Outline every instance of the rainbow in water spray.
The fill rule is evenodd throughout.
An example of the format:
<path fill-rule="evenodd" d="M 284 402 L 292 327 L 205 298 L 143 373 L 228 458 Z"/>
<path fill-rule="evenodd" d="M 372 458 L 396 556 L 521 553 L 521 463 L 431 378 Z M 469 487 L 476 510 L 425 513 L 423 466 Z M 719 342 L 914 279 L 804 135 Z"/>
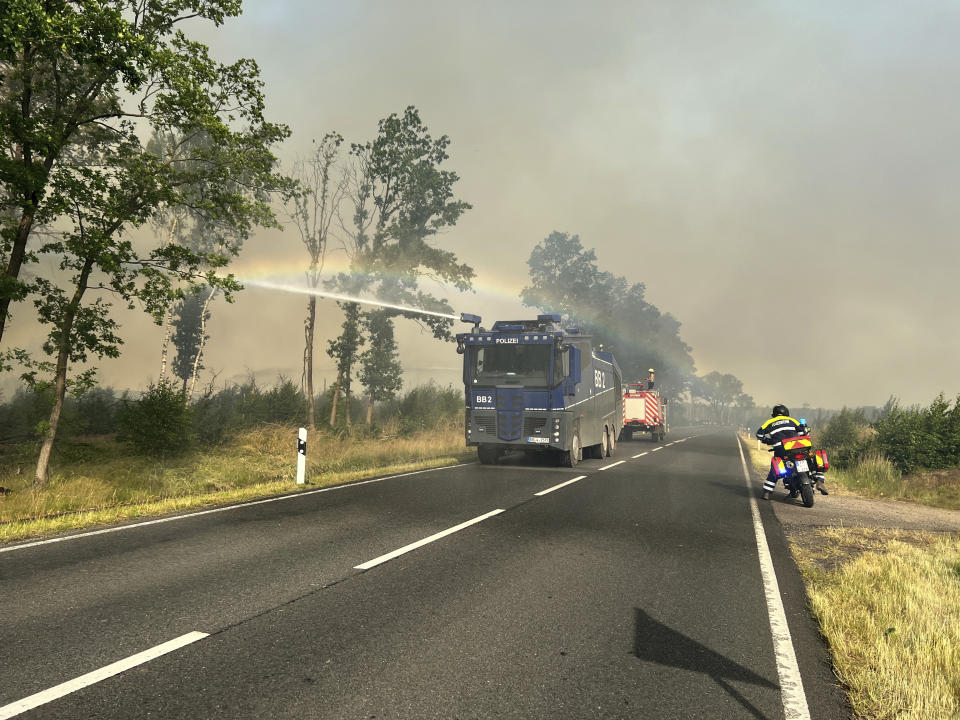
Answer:
<path fill-rule="evenodd" d="M 311 288 L 267 281 L 238 278 L 243 284 L 262 288 L 326 298 L 347 302 L 354 302 L 425 315 L 435 316 L 455 320 L 461 320 L 461 316 L 453 314 L 415 308 L 368 299 L 360 298 L 318 290 Z"/>

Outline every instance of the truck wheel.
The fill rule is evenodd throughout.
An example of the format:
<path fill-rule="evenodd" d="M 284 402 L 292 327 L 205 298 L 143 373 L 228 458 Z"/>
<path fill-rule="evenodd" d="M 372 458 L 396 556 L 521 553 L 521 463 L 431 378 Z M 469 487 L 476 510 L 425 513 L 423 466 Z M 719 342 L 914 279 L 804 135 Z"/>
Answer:
<path fill-rule="evenodd" d="M 579 436 L 577 433 L 572 437 L 570 450 L 566 451 L 562 453 L 562 464 L 569 468 L 575 467 L 581 458 L 581 450 Z"/>
<path fill-rule="evenodd" d="M 610 452 L 608 432 L 606 426 L 602 431 L 601 438 L 601 442 L 598 448 L 599 453 L 598 457 L 601 459 L 609 456 Z"/>
<path fill-rule="evenodd" d="M 489 465 L 496 464 L 499 458 L 500 453 L 497 449 L 488 445 L 479 445 L 477 449 L 478 451 L 478 458 L 481 464 Z"/>
<path fill-rule="evenodd" d="M 615 451 L 616 445 L 616 441 L 617 433 L 615 427 L 614 427 L 609 430 L 609 438 L 608 457 L 613 455 Z"/>

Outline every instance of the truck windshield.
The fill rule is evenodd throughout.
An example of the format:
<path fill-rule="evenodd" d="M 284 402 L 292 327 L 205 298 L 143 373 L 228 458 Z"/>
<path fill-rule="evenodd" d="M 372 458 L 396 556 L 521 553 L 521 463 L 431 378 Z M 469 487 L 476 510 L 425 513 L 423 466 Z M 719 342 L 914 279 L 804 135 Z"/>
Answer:
<path fill-rule="evenodd" d="M 497 345 L 475 346 L 470 350 L 471 376 L 473 384 L 486 384 L 535 386 L 544 387 L 550 385 L 551 357 L 552 345 L 517 345 Z"/>

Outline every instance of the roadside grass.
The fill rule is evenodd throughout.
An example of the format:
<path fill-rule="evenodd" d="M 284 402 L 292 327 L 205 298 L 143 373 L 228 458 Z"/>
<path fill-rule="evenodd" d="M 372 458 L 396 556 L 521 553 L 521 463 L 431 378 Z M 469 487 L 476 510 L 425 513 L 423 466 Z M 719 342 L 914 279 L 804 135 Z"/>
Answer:
<path fill-rule="evenodd" d="M 42 491 L 31 490 L 33 445 L 18 446 L 5 452 L 0 484 L 12 492 L 0 498 L 0 542 L 9 542 L 192 509 L 239 502 L 296 491 L 296 447 L 297 427 L 270 425 L 242 433 L 225 445 L 163 460 L 131 456 L 128 450 L 111 438 L 84 438 L 61 444 L 54 459 L 50 481 Z M 462 428 L 455 425 L 399 437 L 387 431 L 380 437 L 342 437 L 317 430 L 308 440 L 306 479 L 311 487 L 322 487 L 375 476 L 454 464 L 476 456 L 465 447 Z"/>
<path fill-rule="evenodd" d="M 832 527 L 812 529 L 791 545 L 794 556 L 805 578 L 810 606 L 832 651 L 835 674 L 846 687 L 856 717 L 866 720 L 935 720 L 960 717 L 960 536 L 906 531 Z"/>

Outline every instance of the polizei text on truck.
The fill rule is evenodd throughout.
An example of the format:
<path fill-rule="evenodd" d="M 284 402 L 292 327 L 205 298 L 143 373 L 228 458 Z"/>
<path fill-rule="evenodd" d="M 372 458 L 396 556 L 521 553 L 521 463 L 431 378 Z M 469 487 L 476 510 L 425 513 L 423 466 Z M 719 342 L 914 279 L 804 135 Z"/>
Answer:
<path fill-rule="evenodd" d="M 489 331 L 481 328 L 479 316 L 463 314 L 461 320 L 474 323 L 473 331 L 457 334 L 457 351 L 463 355 L 463 375 L 466 402 L 465 433 L 467 446 L 477 446 L 479 460 L 485 464 L 497 463 L 506 452 L 549 453 L 566 466 L 573 467 L 584 457 L 606 457 L 613 452 L 622 424 L 622 374 L 612 354 L 595 349 L 589 336 L 574 328 L 562 328 L 560 315 L 539 315 L 536 320 L 497 321 Z"/>

